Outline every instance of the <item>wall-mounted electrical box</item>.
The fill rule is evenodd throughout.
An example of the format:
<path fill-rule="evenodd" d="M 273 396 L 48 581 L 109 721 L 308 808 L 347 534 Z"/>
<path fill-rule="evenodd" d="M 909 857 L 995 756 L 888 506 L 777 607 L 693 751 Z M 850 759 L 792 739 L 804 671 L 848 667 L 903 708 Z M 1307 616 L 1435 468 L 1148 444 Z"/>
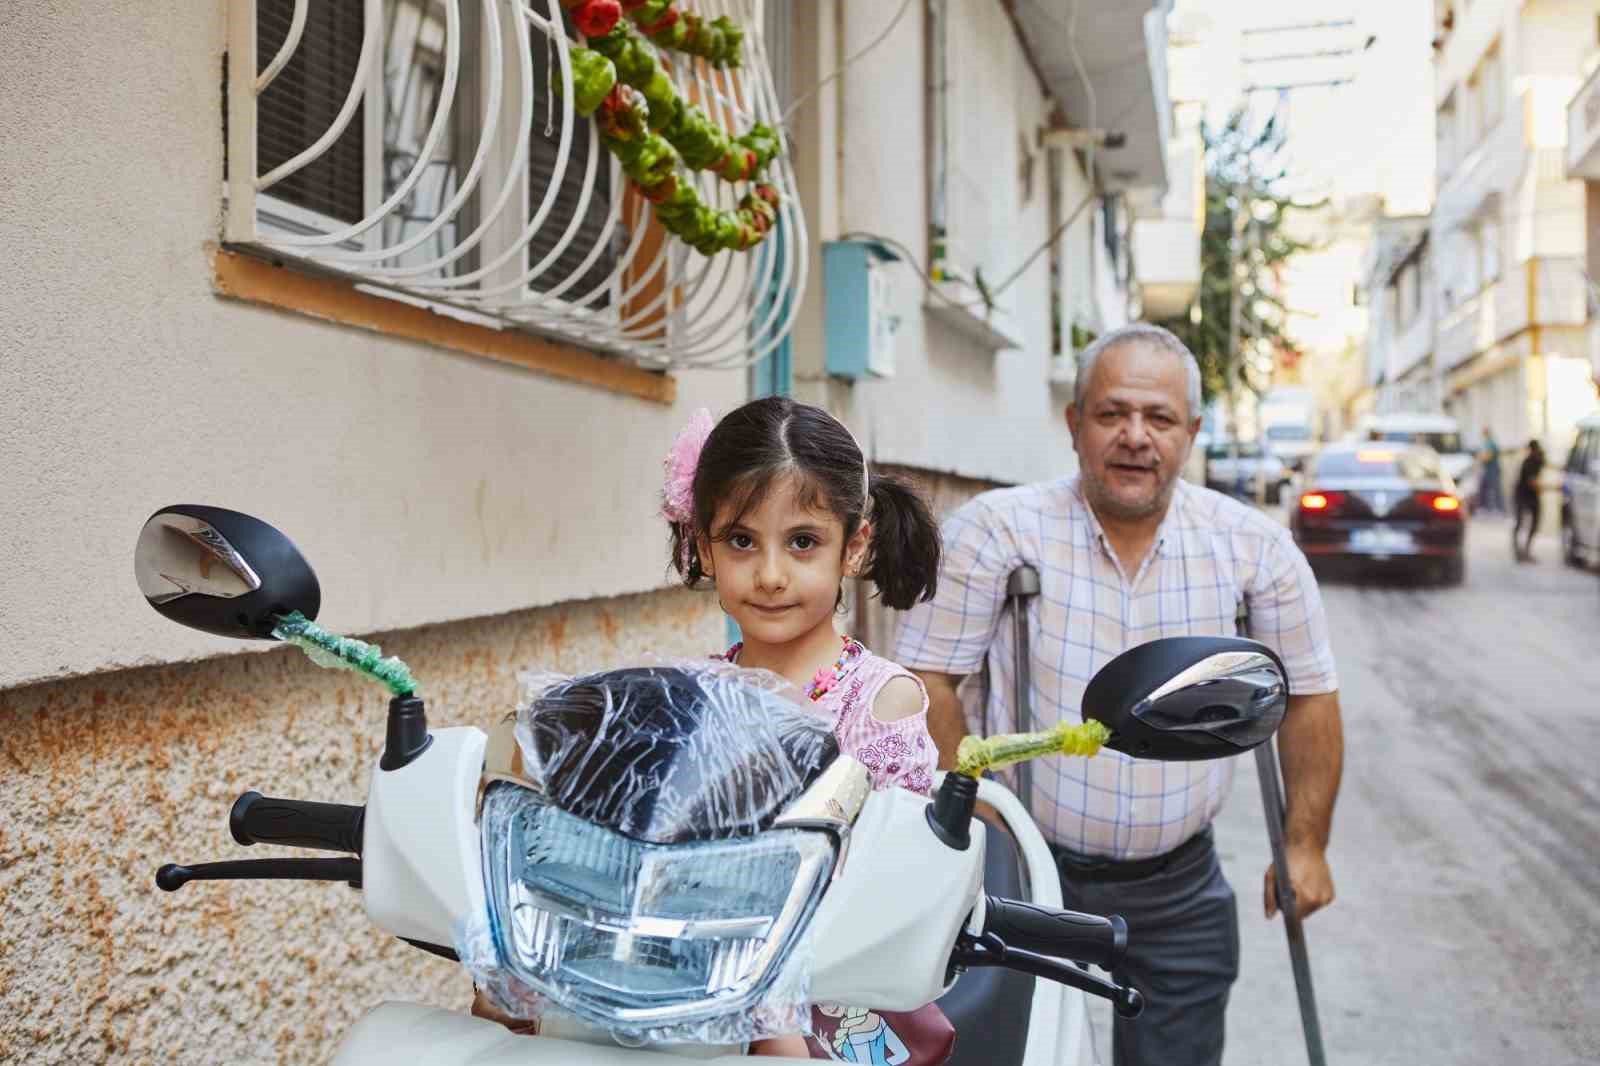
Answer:
<path fill-rule="evenodd" d="M 891 377 L 894 372 L 894 335 L 900 321 L 893 308 L 893 287 L 889 265 L 900 258 L 885 245 L 868 239 L 825 242 L 822 247 L 826 329 L 826 369 L 830 375 L 855 380 L 868 376 Z"/>

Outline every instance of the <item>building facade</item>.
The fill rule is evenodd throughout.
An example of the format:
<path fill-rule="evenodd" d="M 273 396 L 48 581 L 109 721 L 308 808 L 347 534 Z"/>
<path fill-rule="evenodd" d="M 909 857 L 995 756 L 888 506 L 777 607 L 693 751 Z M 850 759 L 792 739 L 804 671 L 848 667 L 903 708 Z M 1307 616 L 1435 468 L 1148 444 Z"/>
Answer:
<path fill-rule="evenodd" d="M 14 267 L 0 293 L 0 590 L 0 729 L 10 770 L 1 784 L 0 887 L 8 906 L 0 1059 L 324 1062 L 350 1021 L 386 997 L 464 1006 L 472 990 L 461 970 L 378 933 L 346 887 L 212 882 L 164 896 L 151 883 L 161 862 L 235 858 L 225 814 L 242 790 L 359 803 L 381 741 L 382 699 L 352 676 L 317 669 L 292 650 L 234 643 L 174 627 L 144 605 L 130 571 L 134 540 L 147 515 L 174 502 L 212 503 L 254 513 L 288 533 L 319 571 L 328 627 L 376 640 L 412 665 L 437 724 L 490 724 L 515 706 L 519 669 L 579 671 L 652 655 L 701 657 L 727 639 L 714 594 L 674 588 L 658 505 L 662 456 L 690 413 L 777 391 L 827 405 L 849 424 L 873 462 L 920 479 L 943 510 L 987 487 L 1070 473 L 1074 461 L 1064 421 L 1077 350 L 1151 301 L 1182 301 L 1182 267 L 1141 249 L 1140 226 L 1179 209 L 1171 198 L 1164 3 L 1086 7 L 988 2 L 893 6 L 781 0 L 726 3 L 747 24 L 753 82 L 699 84 L 733 124 L 756 113 L 787 125 L 784 220 L 761 250 L 697 259 L 663 236 L 553 88 L 562 71 L 549 40 L 557 3 L 461 5 L 402 0 L 328 6 L 287 0 L 215 0 L 197 4 L 26 5 L 0 36 L 0 223 Z M 899 249 L 878 283 L 893 359 L 870 374 L 843 373 L 827 310 L 825 247 L 858 241 Z M 853 621 L 870 641 L 886 641 L 892 621 L 863 606 Z M 1162 288 L 1141 290 L 1139 259 Z"/>
<path fill-rule="evenodd" d="M 1534 0 L 1530 2 L 1436 3 L 1435 100 L 1437 111 L 1437 187 L 1429 234 L 1435 268 L 1437 338 L 1432 352 L 1443 405 L 1473 437 L 1486 427 L 1513 447 L 1537 436 L 1558 455 L 1570 444 L 1575 421 L 1594 407 L 1586 337 L 1584 187 L 1565 175 L 1566 107 L 1579 85 L 1581 61 L 1595 50 L 1597 28 L 1594 5 L 1576 0 Z"/>

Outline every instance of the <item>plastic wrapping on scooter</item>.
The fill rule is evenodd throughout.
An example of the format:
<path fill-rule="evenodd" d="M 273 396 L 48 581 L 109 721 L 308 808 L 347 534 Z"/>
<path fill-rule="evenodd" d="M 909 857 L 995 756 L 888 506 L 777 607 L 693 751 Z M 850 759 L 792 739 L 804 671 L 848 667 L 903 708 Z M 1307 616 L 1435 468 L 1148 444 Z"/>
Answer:
<path fill-rule="evenodd" d="M 488 908 L 456 929 L 456 951 L 489 1002 L 510 1017 L 539 1022 L 558 1011 L 625 1043 L 739 1044 L 776 1034 L 808 1032 L 812 952 L 809 922 L 837 861 L 835 839 L 819 830 L 772 826 L 778 815 L 839 756 L 831 722 L 794 697 L 792 685 L 771 674 L 710 661 L 620 669 L 576 677 L 528 674 L 514 732 L 522 761 L 514 780 L 495 781 L 484 794 L 480 824 Z"/>
<path fill-rule="evenodd" d="M 643 842 L 664 844 L 742 836 L 762 830 L 839 755 L 830 721 L 796 699 L 793 685 L 774 674 L 709 660 L 703 662 L 643 666 L 573 677 L 548 674 L 523 675 L 524 697 L 516 728 L 527 778 L 556 806 L 570 814 Z"/>

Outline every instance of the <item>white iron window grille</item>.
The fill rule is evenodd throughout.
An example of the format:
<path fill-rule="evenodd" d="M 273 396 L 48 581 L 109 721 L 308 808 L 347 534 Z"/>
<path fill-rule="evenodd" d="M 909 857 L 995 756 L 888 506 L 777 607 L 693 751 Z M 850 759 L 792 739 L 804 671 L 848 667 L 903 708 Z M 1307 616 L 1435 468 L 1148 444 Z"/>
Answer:
<path fill-rule="evenodd" d="M 806 234 L 787 145 L 765 174 L 782 198 L 776 230 L 755 250 L 703 256 L 667 234 L 601 143 L 593 123 L 574 114 L 570 47 L 583 40 L 565 19 L 559 0 L 229 0 L 227 206 L 224 238 L 227 245 L 356 283 L 360 288 L 480 323 L 555 337 L 654 367 L 744 367 L 766 357 L 790 332 L 807 277 Z M 735 137 L 759 121 L 783 133 L 764 32 L 763 0 L 683 0 L 708 19 L 725 14 L 746 29 L 742 66 L 720 70 L 680 53 L 660 53 L 680 90 Z M 711 207 L 733 211 L 747 188 L 704 172 L 681 171 Z"/>

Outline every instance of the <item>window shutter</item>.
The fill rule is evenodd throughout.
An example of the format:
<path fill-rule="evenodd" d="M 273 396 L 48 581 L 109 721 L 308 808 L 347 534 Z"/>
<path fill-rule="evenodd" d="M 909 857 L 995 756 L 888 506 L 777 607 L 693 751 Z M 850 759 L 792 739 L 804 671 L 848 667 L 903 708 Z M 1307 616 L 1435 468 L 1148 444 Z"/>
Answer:
<path fill-rule="evenodd" d="M 594 185 L 581 224 L 559 257 L 529 284 L 536 291 L 547 291 L 557 286 L 581 264 L 600 239 L 610 212 L 613 193 L 609 155 L 595 144 L 598 154 Z M 554 205 L 528 247 L 528 268 L 538 264 L 562 238 L 577 210 L 591 147 L 591 120 L 576 118 L 568 161 Z M 542 108 L 536 109 L 529 144 L 529 219 L 541 204 L 553 179 L 562 130 L 560 107 L 556 108 L 553 122 L 547 127 L 547 115 Z M 614 246 L 603 251 L 580 281 L 564 290 L 563 298 L 578 301 L 592 292 L 616 268 L 618 249 Z M 534 84 L 538 86 L 559 82 L 559 58 L 536 37 L 532 53 Z M 609 293 L 584 305 L 592 310 L 610 305 Z M 621 233 L 620 227 L 613 229 L 613 240 Z"/>
<path fill-rule="evenodd" d="M 310 3 L 304 33 L 291 60 L 260 98 L 257 113 L 258 173 L 266 174 L 317 140 L 334 123 L 356 72 L 365 29 L 364 4 L 348 2 Z M 271 188 L 270 195 L 299 207 L 351 224 L 365 216 L 363 103 L 342 135 L 323 155 Z M 256 0 L 258 75 L 272 60 L 287 37 L 295 5 L 294 0 Z"/>

